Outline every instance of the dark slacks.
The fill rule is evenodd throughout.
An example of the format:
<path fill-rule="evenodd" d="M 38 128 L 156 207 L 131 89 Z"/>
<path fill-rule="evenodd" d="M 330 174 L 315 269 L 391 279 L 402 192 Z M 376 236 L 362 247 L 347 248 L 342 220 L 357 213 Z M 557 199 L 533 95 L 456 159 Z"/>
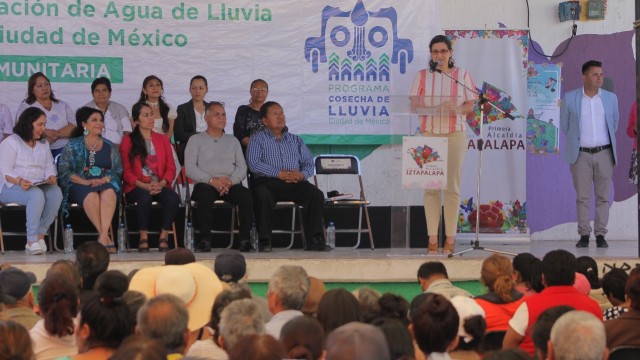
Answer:
<path fill-rule="evenodd" d="M 148 230 L 151 214 L 151 205 L 154 200 L 158 202 L 162 205 L 163 212 L 162 219 L 162 230 L 172 230 L 172 224 L 176 217 L 179 209 L 180 199 L 178 194 L 170 188 L 164 187 L 160 193 L 153 196 L 147 191 L 140 188 L 136 188 L 125 194 L 128 203 L 136 203 L 136 211 L 139 225 L 139 229 L 143 231 Z"/>
<path fill-rule="evenodd" d="M 240 240 L 250 240 L 250 231 L 253 220 L 253 198 L 250 190 L 240 184 L 236 184 L 230 187 L 229 192 L 221 197 L 219 193 L 213 186 L 203 183 L 199 183 L 194 186 L 193 193 L 191 199 L 196 202 L 197 208 L 194 213 L 195 227 L 200 233 L 200 240 L 210 241 L 213 218 L 213 210 L 212 206 L 215 201 L 219 199 L 223 200 L 238 206 L 239 230 Z"/>
<path fill-rule="evenodd" d="M 254 201 L 254 210 L 257 222 L 257 226 L 260 240 L 271 240 L 272 236 L 272 231 L 273 215 L 275 206 L 278 201 L 292 201 L 302 206 L 302 219 L 307 245 L 312 244 L 325 244 L 322 219 L 324 199 L 324 194 L 315 186 L 307 181 L 303 181 L 298 183 L 288 183 L 276 178 L 254 178 L 252 182 Z"/>

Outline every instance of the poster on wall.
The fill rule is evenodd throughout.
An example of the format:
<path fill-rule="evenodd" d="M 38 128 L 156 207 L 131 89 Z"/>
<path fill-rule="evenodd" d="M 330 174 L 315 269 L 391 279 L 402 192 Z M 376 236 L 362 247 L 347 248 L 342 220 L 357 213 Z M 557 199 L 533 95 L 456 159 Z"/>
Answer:
<path fill-rule="evenodd" d="M 480 232 L 501 238 L 527 238 L 526 211 L 526 123 L 525 119 L 527 104 L 526 87 L 528 62 L 528 30 L 503 30 L 458 31 L 445 31 L 453 42 L 453 57 L 457 65 L 470 72 L 478 89 L 493 103 L 502 110 L 511 114 L 515 119 L 508 119 L 500 111 L 485 107 L 486 112 L 480 129 L 480 110 L 476 105 L 476 112 L 467 117 L 467 127 L 468 145 L 463 170 L 461 185 L 461 200 L 458 224 L 458 231 L 462 233 L 476 233 L 476 212 L 480 210 Z M 480 156 L 482 156 L 481 175 L 478 179 L 478 169 L 480 165 Z M 477 195 L 478 180 L 480 183 L 480 200 Z M 482 139 L 482 152 L 478 148 L 480 139 Z"/>
<path fill-rule="evenodd" d="M 205 99 L 225 102 L 228 117 L 227 132 L 231 132 L 236 108 L 249 102 L 251 81 L 260 78 L 268 82 L 268 100 L 280 102 L 284 109 L 290 131 L 302 135 L 308 144 L 384 144 L 390 142 L 389 127 L 392 117 L 388 108 L 389 97 L 395 93 L 405 93 L 417 69 L 423 66 L 425 54 L 417 54 L 418 49 L 423 52 L 429 39 L 439 28 L 439 14 L 436 0 L 303 0 L 202 2 L 134 0 L 45 0 L 0 2 L 0 100 L 14 112 L 27 93 L 27 81 L 32 74 L 43 71 L 49 78 L 56 97 L 67 102 L 75 109 L 91 101 L 90 83 L 98 76 L 110 77 L 113 86 L 112 99 L 129 109 L 140 98 L 142 80 L 153 73 L 163 80 L 165 100 L 173 107 L 190 100 L 189 81 L 195 75 L 204 75 L 208 80 L 208 93 Z"/>
<path fill-rule="evenodd" d="M 561 70 L 559 65 L 553 64 L 538 64 L 530 63 L 527 72 L 527 88 L 528 108 L 526 117 L 527 125 L 527 151 L 536 155 L 559 154 L 559 123 L 560 109 L 559 105 L 561 92 L 560 85 Z"/>
<path fill-rule="evenodd" d="M 403 136 L 402 151 L 403 156 L 402 161 L 402 184 L 404 189 L 427 189 L 431 190 L 446 189 L 447 183 L 448 139 L 440 137 L 414 136 Z"/>

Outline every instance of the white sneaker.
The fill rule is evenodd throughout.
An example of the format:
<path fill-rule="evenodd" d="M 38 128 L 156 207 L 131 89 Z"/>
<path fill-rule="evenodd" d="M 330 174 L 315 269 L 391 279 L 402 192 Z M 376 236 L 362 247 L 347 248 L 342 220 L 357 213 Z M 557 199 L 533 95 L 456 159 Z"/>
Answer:
<path fill-rule="evenodd" d="M 48 249 L 47 246 L 47 245 L 44 239 L 39 239 L 38 242 L 42 250 L 42 251 L 46 253 Z"/>
<path fill-rule="evenodd" d="M 27 243 L 26 247 L 25 245 L 25 250 L 28 255 L 42 255 L 44 252 L 39 242 L 33 242 L 31 243 Z"/>

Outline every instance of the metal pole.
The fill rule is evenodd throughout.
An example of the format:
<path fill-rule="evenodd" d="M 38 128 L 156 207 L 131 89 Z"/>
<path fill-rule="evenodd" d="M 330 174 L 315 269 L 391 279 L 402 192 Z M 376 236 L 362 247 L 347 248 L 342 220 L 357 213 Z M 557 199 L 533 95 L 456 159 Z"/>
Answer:
<path fill-rule="evenodd" d="M 640 74 L 640 56 L 639 58 L 640 51 L 640 0 L 635 0 L 635 19 L 634 26 L 635 30 L 636 60 L 636 101 L 640 104 L 640 83 L 638 80 L 638 74 Z M 638 210 L 637 214 L 638 218 L 638 227 L 637 231 L 638 239 L 638 257 L 640 257 L 640 181 L 638 181 L 637 188 L 637 206 Z M 640 132 L 636 132 L 636 138 L 640 143 Z M 636 115 L 638 120 L 640 118 L 640 106 Z"/>

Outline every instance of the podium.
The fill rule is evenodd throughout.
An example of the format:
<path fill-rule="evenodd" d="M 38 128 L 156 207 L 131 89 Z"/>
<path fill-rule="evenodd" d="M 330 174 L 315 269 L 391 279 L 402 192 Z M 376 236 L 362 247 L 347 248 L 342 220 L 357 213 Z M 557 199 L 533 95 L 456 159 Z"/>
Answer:
<path fill-rule="evenodd" d="M 424 190 L 446 189 L 448 138 L 440 136 L 424 136 L 430 129 L 439 128 L 439 124 L 448 124 L 451 116 L 464 116 L 458 110 L 463 101 L 462 97 L 438 96 L 414 96 L 403 95 L 390 97 L 390 113 L 393 119 L 388 129 L 392 139 L 392 158 L 388 165 L 388 172 L 394 179 L 391 189 L 390 240 L 390 256 L 427 256 L 428 235 L 420 239 L 412 239 L 411 230 L 411 206 L 424 206 Z M 443 216 L 441 211 L 440 232 L 444 232 Z M 411 249 L 412 240 L 416 247 Z"/>

